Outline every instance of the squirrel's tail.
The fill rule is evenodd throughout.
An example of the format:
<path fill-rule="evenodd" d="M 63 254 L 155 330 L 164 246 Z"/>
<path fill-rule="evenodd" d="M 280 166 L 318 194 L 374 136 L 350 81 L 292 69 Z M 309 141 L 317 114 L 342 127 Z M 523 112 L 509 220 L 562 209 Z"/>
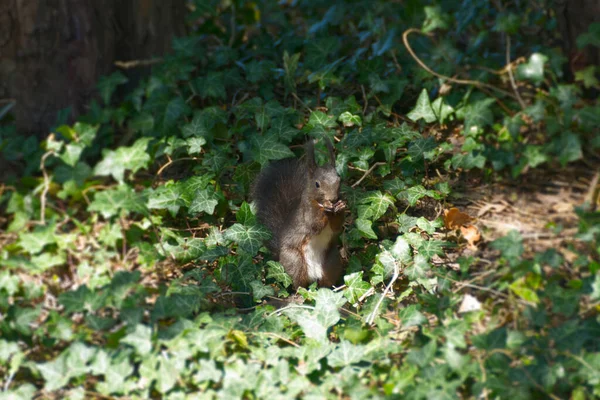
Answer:
<path fill-rule="evenodd" d="M 307 172 L 305 165 L 297 159 L 291 158 L 274 162 L 263 169 L 254 183 L 251 196 L 256 203 L 258 220 L 271 231 L 272 237 L 267 245 L 277 259 L 279 256 L 279 248 L 283 230 L 292 222 L 295 212 L 298 208 L 306 186 Z"/>

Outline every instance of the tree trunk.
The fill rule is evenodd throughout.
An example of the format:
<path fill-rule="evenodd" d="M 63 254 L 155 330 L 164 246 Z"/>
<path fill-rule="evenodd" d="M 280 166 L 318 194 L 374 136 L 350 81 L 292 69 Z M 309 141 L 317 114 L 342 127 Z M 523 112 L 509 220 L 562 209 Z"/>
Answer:
<path fill-rule="evenodd" d="M 98 77 L 115 71 L 114 62 L 118 60 L 145 59 L 161 55 L 169 49 L 173 37 L 184 35 L 185 0 L 43 0 L 0 0 L 0 103 L 15 101 L 13 112 L 19 132 L 46 137 L 49 128 L 55 123 L 58 111 L 69 107 L 71 120 L 83 112 L 96 92 L 95 87 Z"/>
<path fill-rule="evenodd" d="M 569 59 L 569 69 L 568 73 L 573 77 L 574 73 L 591 65 L 600 65 L 600 49 L 596 47 L 590 46 L 580 49 L 577 46 L 576 40 L 579 35 L 587 32 L 591 23 L 600 22 L 600 0 L 555 0 L 554 10 L 555 10 L 559 29 L 563 40 L 563 48 Z"/>

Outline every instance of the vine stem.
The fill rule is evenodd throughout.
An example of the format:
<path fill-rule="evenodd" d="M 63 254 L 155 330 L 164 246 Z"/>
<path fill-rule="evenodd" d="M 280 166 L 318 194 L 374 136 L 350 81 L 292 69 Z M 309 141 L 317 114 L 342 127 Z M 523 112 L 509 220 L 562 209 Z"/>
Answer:
<path fill-rule="evenodd" d="M 390 281 L 381 295 L 374 308 L 365 321 L 366 325 L 373 325 L 375 317 L 385 297 L 390 290 L 392 286 L 399 277 L 399 268 L 398 263 L 394 260 L 394 273 Z"/>
<path fill-rule="evenodd" d="M 506 62 L 508 67 L 507 70 L 512 87 L 518 101 L 522 109 L 526 109 L 526 105 L 520 95 L 517 88 L 515 79 L 512 71 L 510 59 L 510 54 L 511 44 L 510 35 L 506 34 Z"/>
<path fill-rule="evenodd" d="M 422 69 L 437 77 L 457 84 L 470 85 L 480 88 L 485 87 L 496 91 L 517 100 L 516 95 L 492 85 L 482 82 L 474 80 L 456 79 L 439 73 L 434 71 L 425 64 L 414 52 L 408 41 L 408 36 L 412 33 L 419 33 L 430 37 L 430 35 L 421 31 L 420 29 L 414 28 L 410 28 L 403 33 L 402 38 L 404 45 L 411 56 Z"/>
<path fill-rule="evenodd" d="M 50 183 L 50 179 L 48 174 L 45 168 L 45 162 L 47 158 L 51 155 L 55 154 L 55 152 L 51 150 L 44 153 L 41 159 L 40 164 L 40 168 L 42 172 L 44 181 L 43 185 L 43 189 L 40 198 L 40 223 L 45 226 L 45 220 L 46 198 L 47 194 L 49 190 Z"/>

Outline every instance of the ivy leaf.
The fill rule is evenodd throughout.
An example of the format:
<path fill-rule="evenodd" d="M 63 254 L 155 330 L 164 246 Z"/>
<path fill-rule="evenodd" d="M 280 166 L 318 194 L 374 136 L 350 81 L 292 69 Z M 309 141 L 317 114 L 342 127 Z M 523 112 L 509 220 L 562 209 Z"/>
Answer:
<path fill-rule="evenodd" d="M 348 341 L 342 340 L 336 347 L 327 357 L 328 365 L 334 368 L 348 366 L 355 363 L 361 362 L 366 352 L 365 346 L 355 345 Z"/>
<path fill-rule="evenodd" d="M 237 243 L 242 250 L 251 255 L 255 255 L 261 247 L 263 241 L 269 239 L 271 235 L 266 228 L 258 225 L 253 225 L 247 226 L 237 223 L 225 231 L 224 237 L 227 239 Z"/>
<path fill-rule="evenodd" d="M 432 108 L 430 100 L 426 89 L 423 89 L 420 94 L 414 109 L 410 111 L 407 115 L 412 121 L 417 121 L 423 119 L 427 123 L 436 122 L 437 118 Z"/>
<path fill-rule="evenodd" d="M 504 258 L 514 267 L 519 262 L 524 251 L 523 240 L 519 232 L 515 230 L 511 230 L 506 236 L 497 239 L 490 243 L 490 246 L 494 249 L 499 250 Z"/>
<path fill-rule="evenodd" d="M 259 302 L 266 296 L 273 296 L 275 292 L 274 291 L 273 287 L 263 284 L 262 281 L 256 280 L 249 283 L 251 288 L 254 301 Z"/>
<path fill-rule="evenodd" d="M 424 9 L 426 17 L 423 23 L 422 31 L 425 33 L 431 32 L 437 29 L 444 30 L 448 29 L 449 25 L 448 14 L 444 13 L 440 6 L 425 6 Z"/>
<path fill-rule="evenodd" d="M 431 158 L 426 154 L 436 148 L 437 144 L 434 138 L 430 137 L 426 138 L 422 137 L 411 142 L 408 148 L 408 153 L 411 158 L 412 162 L 417 162 L 423 159 L 427 159 Z"/>
<path fill-rule="evenodd" d="M 203 239 L 199 238 L 194 238 L 190 239 L 186 238 L 178 238 L 176 246 L 169 243 L 165 243 L 160 248 L 161 251 L 163 247 L 166 252 L 165 256 L 169 255 L 175 259 L 182 262 L 186 262 L 199 259 L 203 256 L 206 250 L 206 245 Z"/>
<path fill-rule="evenodd" d="M 415 217 L 409 216 L 404 213 L 403 214 L 399 214 L 397 217 L 397 221 L 399 225 L 398 228 L 399 232 L 405 233 L 407 232 L 415 226 L 416 226 L 417 222 L 417 218 Z"/>
<path fill-rule="evenodd" d="M 247 202 L 243 202 L 240 208 L 236 214 L 236 220 L 240 223 L 244 225 L 252 225 L 256 224 L 256 217 L 251 207 Z"/>
<path fill-rule="evenodd" d="M 33 255 L 39 253 L 47 245 L 55 243 L 56 241 L 55 231 L 56 227 L 54 224 L 49 224 L 48 226 L 36 229 L 34 232 L 21 234 L 18 242 L 21 248 L 26 251 Z"/>
<path fill-rule="evenodd" d="M 338 120 L 342 122 L 345 127 L 351 127 L 355 125 L 358 126 L 362 126 L 362 120 L 360 116 L 359 115 L 355 115 L 347 111 L 344 111 L 338 118 Z"/>
<path fill-rule="evenodd" d="M 355 222 L 356 227 L 361 235 L 366 238 L 373 239 L 377 239 L 377 235 L 375 233 L 372 228 L 372 223 L 370 220 L 357 218 Z"/>
<path fill-rule="evenodd" d="M 263 136 L 253 135 L 252 141 L 254 149 L 255 158 L 262 166 L 271 160 L 277 160 L 290 157 L 294 157 L 294 155 L 288 147 L 278 141 L 274 136 L 270 135 Z"/>
<path fill-rule="evenodd" d="M 205 137 L 208 135 L 209 131 L 206 126 L 205 121 L 204 115 L 201 113 L 196 113 L 193 118 L 191 122 L 183 126 L 182 131 L 183 136 L 187 138 L 192 137 Z"/>
<path fill-rule="evenodd" d="M 368 219 L 374 221 L 378 220 L 379 218 L 383 216 L 390 206 L 394 207 L 394 198 L 387 194 L 384 194 L 379 191 L 371 191 L 361 200 L 361 204 L 368 204 L 368 207 L 361 209 L 359 213 L 359 218 L 364 219 Z"/>
<path fill-rule="evenodd" d="M 326 114 L 321 111 L 313 111 L 309 118 L 308 125 L 311 127 L 316 127 L 321 126 L 325 128 L 332 128 L 337 126 L 337 124 L 334 117 Z"/>
<path fill-rule="evenodd" d="M 544 70 L 544 64 L 548 61 L 548 57 L 540 53 L 533 53 L 530 57 L 527 63 L 520 64 L 517 68 L 517 77 L 520 79 L 527 79 L 533 81 L 537 86 L 543 82 Z"/>
<path fill-rule="evenodd" d="M 419 254 L 414 257 L 413 264 L 409 266 L 404 269 L 404 275 L 408 277 L 412 282 L 420 278 L 424 278 L 427 272 L 430 268 L 429 264 L 426 258 L 423 255 Z"/>
<path fill-rule="evenodd" d="M 430 192 L 421 185 L 416 185 L 408 189 L 403 193 L 403 197 L 405 197 L 408 202 L 410 206 L 414 206 L 420 199 L 431 194 Z"/>
<path fill-rule="evenodd" d="M 402 323 L 402 327 L 405 329 L 414 326 L 419 326 L 427 322 L 427 318 L 418 310 L 418 305 L 413 304 L 399 310 L 399 317 Z"/>
<path fill-rule="evenodd" d="M 215 192 L 214 188 L 210 187 L 205 189 L 198 191 L 188 210 L 188 214 L 193 215 L 203 212 L 212 215 L 219 201 L 219 197 Z"/>
<path fill-rule="evenodd" d="M 425 217 L 421 217 L 417 219 L 416 224 L 419 228 L 426 232 L 430 235 L 431 235 L 436 232 L 435 231 L 443 226 L 443 223 L 440 218 L 433 221 L 428 221 Z"/>
<path fill-rule="evenodd" d="M 147 356 L 152 349 L 151 334 L 151 328 L 147 326 L 141 324 L 137 324 L 134 331 L 130 333 L 120 340 L 121 343 L 128 344 L 134 347 L 140 356 Z"/>
<path fill-rule="evenodd" d="M 99 78 L 98 82 L 97 87 L 100 93 L 102 99 L 105 105 L 108 105 L 111 97 L 117 87 L 128 82 L 128 79 L 120 72 L 118 71 L 108 76 L 103 76 Z"/>
<path fill-rule="evenodd" d="M 115 150 L 103 150 L 103 160 L 97 164 L 94 170 L 95 175 L 107 176 L 112 175 L 119 183 L 123 183 L 125 170 L 130 170 L 134 173 L 143 168 L 147 167 L 151 159 L 147 152 L 147 148 L 150 138 L 140 138 L 130 147 L 120 147 Z"/>
<path fill-rule="evenodd" d="M 106 220 L 123 212 L 127 214 L 134 212 L 142 214 L 146 214 L 147 210 L 144 197 L 140 194 L 136 193 L 134 189 L 127 185 L 119 185 L 119 186 L 100 192 L 95 195 L 93 200 L 88 207 L 88 211 L 95 212 L 99 212 Z"/>
<path fill-rule="evenodd" d="M 147 205 L 148 209 L 167 209 L 174 218 L 181 207 L 186 205 L 184 200 L 182 197 L 182 186 L 179 184 L 171 181 L 164 185 L 160 186 L 153 190 L 150 190 Z"/>
<path fill-rule="evenodd" d="M 396 260 L 400 261 L 404 265 L 409 264 L 412 260 L 412 251 L 408 242 L 403 236 L 398 236 L 394 244 L 390 250 L 390 252 Z"/>
<path fill-rule="evenodd" d="M 431 105 L 432 109 L 436 116 L 439 123 L 442 124 L 446 121 L 448 117 L 454 113 L 454 108 L 447 104 L 445 102 L 443 97 L 438 97 Z"/>
<path fill-rule="evenodd" d="M 190 154 L 197 154 L 201 152 L 202 148 L 202 146 L 206 144 L 206 139 L 203 137 L 189 137 L 186 141 L 188 152 Z"/>
<path fill-rule="evenodd" d="M 60 156 L 60 159 L 73 168 L 77 163 L 82 153 L 84 148 L 82 145 L 76 144 L 67 144 L 64 149 L 64 150 Z"/>
<path fill-rule="evenodd" d="M 539 304 L 540 300 L 535 290 L 528 285 L 524 276 L 512 283 L 509 287 L 515 294 L 524 300 L 535 304 Z"/>
<path fill-rule="evenodd" d="M 427 259 L 431 259 L 434 255 L 443 255 L 443 247 L 447 245 L 447 242 L 440 241 L 436 240 L 426 240 L 418 247 L 418 251 L 421 255 Z"/>
<path fill-rule="evenodd" d="M 66 352 L 57 357 L 55 360 L 35 365 L 45 381 L 44 389 L 50 392 L 60 389 L 68 383 L 71 377 L 66 366 Z"/>
<path fill-rule="evenodd" d="M 293 283 L 292 279 L 289 274 L 286 273 L 284 268 L 282 264 L 278 262 L 274 261 L 267 261 L 267 274 L 266 279 L 273 279 L 281 284 L 285 288 L 289 287 Z"/>
<path fill-rule="evenodd" d="M 65 312 L 68 313 L 80 312 L 86 309 L 88 307 L 86 305 L 92 293 L 87 286 L 83 285 L 74 290 L 65 292 L 60 294 L 58 299 L 60 304 L 64 307 Z"/>
<path fill-rule="evenodd" d="M 344 282 L 346 286 L 346 290 L 344 292 L 344 296 L 348 299 L 349 303 L 353 304 L 357 304 L 359 299 L 370 289 L 371 289 L 371 285 L 363 280 L 363 271 L 360 271 L 344 276 Z"/>

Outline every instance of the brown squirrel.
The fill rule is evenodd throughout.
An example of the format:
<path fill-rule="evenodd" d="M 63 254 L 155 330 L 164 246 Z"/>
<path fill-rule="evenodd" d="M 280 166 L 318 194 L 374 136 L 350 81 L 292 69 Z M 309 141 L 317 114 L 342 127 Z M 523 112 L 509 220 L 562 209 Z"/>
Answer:
<path fill-rule="evenodd" d="M 327 137 L 325 140 L 331 161 L 323 166 L 318 166 L 315 159 L 314 141 L 310 140 L 306 145 L 306 160 L 303 162 L 295 158 L 284 159 L 272 163 L 261 171 L 253 187 L 252 196 L 256 203 L 258 220 L 272 232 L 272 238 L 267 244 L 275 259 L 280 261 L 287 273 L 292 277 L 294 288 L 305 287 L 316 280 L 320 286 L 331 286 L 336 283 L 342 273 L 342 263 L 337 245 L 337 239 L 342 229 L 346 204 L 339 198 L 340 178 L 335 169 L 335 157 L 333 145 Z"/>

